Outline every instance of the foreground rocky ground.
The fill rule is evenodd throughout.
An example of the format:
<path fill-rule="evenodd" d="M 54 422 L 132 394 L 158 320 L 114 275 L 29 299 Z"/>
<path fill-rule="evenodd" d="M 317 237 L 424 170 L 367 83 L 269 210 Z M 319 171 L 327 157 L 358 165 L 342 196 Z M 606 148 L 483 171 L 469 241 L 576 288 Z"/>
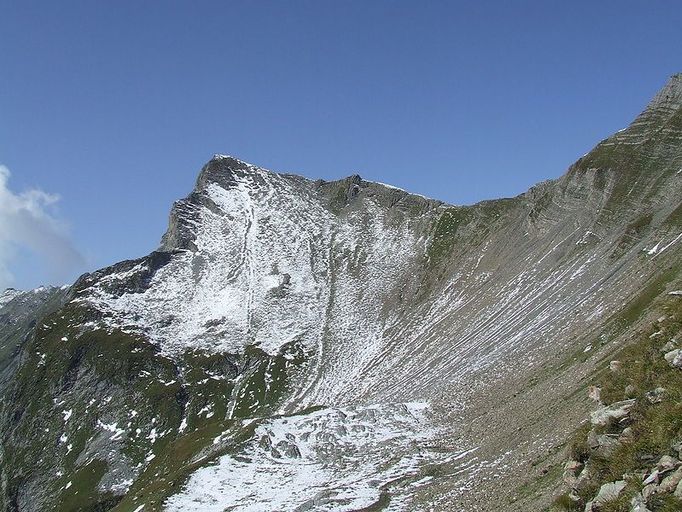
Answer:
<path fill-rule="evenodd" d="M 565 464 L 564 481 L 571 490 L 557 499 L 557 506 L 566 510 L 611 511 L 669 511 L 682 509 L 682 464 L 680 460 L 682 445 L 682 360 L 678 346 L 682 332 L 682 298 L 678 290 L 674 290 L 666 297 L 660 297 L 654 310 L 661 314 L 655 320 L 649 317 L 631 343 L 603 368 L 596 379 L 597 385 L 590 388 L 590 394 L 600 407 L 591 413 L 590 419 L 575 435 L 570 447 L 570 460 Z"/>

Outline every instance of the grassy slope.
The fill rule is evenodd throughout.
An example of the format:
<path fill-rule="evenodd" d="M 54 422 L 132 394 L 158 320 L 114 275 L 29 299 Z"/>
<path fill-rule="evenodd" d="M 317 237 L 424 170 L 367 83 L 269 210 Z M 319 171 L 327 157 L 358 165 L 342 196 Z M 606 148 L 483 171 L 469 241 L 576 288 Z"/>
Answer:
<path fill-rule="evenodd" d="M 633 442 L 623 444 L 608 456 L 598 456 L 590 451 L 586 441 L 590 428 L 589 423 L 578 429 L 569 443 L 568 452 L 569 457 L 582 462 L 590 460 L 590 466 L 595 475 L 589 485 L 580 490 L 581 504 L 574 504 L 564 495 L 557 498 L 555 510 L 582 510 L 585 502 L 594 496 L 602 484 L 623 479 L 625 475 L 633 475 L 627 479 L 628 485 L 621 498 L 602 510 L 606 512 L 626 512 L 630 510 L 630 498 L 642 489 L 641 475 L 651 468 L 664 455 L 676 455 L 670 447 L 682 437 L 682 370 L 673 367 L 666 362 L 661 351 L 662 345 L 682 332 L 682 298 L 659 294 L 651 297 L 652 289 L 647 289 L 624 310 L 616 321 L 632 324 L 647 311 L 647 318 L 665 317 L 662 321 L 650 322 L 647 327 L 639 329 L 634 335 L 631 343 L 605 360 L 595 372 L 593 383 L 601 388 L 601 400 L 607 404 L 631 398 L 637 399 L 629 424 L 634 434 Z M 658 496 L 647 505 L 654 512 L 667 512 L 682 509 L 682 502 L 671 496 Z M 660 386 L 666 390 L 660 403 L 652 403 L 645 395 Z M 596 432 L 603 433 L 620 432 L 624 425 L 609 425 Z M 622 362 L 621 370 L 611 371 L 608 364 L 611 359 Z"/>

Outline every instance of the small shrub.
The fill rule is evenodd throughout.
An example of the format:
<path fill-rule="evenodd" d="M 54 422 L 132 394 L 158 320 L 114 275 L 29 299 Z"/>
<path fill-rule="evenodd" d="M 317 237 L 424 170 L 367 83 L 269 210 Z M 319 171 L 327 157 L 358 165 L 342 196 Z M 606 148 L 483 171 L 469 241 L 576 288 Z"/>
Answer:
<path fill-rule="evenodd" d="M 587 441 L 587 438 L 591 427 L 589 423 L 586 423 L 579 428 L 574 434 L 569 446 L 569 458 L 583 463 L 590 457 L 590 448 Z"/>
<path fill-rule="evenodd" d="M 555 508 L 561 511 L 572 512 L 581 510 L 580 504 L 571 499 L 567 492 L 560 495 L 555 498 L 553 504 Z"/>
<path fill-rule="evenodd" d="M 682 501 L 674 496 L 669 494 L 667 495 L 654 495 L 648 504 L 649 508 L 654 512 L 678 512 L 682 510 Z"/>

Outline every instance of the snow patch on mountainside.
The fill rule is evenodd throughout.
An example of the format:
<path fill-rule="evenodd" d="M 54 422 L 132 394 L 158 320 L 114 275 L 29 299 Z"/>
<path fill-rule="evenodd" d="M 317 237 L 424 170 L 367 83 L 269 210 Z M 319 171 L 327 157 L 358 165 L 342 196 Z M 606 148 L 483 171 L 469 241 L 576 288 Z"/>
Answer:
<path fill-rule="evenodd" d="M 23 292 L 15 289 L 9 288 L 3 291 L 0 295 L 0 307 L 1 307 L 8 303 L 15 298 L 23 293 Z"/>
<path fill-rule="evenodd" d="M 404 479 L 399 487 L 392 491 L 392 500 L 388 510 L 409 510 L 407 496 L 419 483 L 419 467 L 425 463 L 463 458 L 471 452 L 436 453 L 428 447 L 439 431 L 429 424 L 427 406 L 423 403 L 408 403 L 349 408 L 329 408 L 299 416 L 272 419 L 257 427 L 253 440 L 242 453 L 222 456 L 215 464 L 204 467 L 195 472 L 182 490 L 167 500 L 164 507 L 167 512 L 186 512 L 286 510 L 346 511 L 359 510 L 379 502 L 384 487 L 397 479 Z"/>

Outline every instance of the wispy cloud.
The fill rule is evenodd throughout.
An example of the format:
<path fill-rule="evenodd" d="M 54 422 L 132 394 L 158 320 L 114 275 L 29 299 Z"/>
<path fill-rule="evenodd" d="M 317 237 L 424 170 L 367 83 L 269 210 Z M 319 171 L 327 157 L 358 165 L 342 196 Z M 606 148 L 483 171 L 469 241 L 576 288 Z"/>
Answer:
<path fill-rule="evenodd" d="M 7 187 L 11 172 L 4 166 L 0 165 L 0 290 L 13 284 L 12 264 L 16 257 L 19 249 L 26 249 L 38 256 L 44 263 L 51 278 L 58 282 L 69 278 L 75 270 L 81 269 L 84 265 L 84 258 L 74 246 L 68 235 L 67 225 L 55 213 L 54 206 L 59 200 L 59 196 L 36 189 L 15 193 Z"/>

